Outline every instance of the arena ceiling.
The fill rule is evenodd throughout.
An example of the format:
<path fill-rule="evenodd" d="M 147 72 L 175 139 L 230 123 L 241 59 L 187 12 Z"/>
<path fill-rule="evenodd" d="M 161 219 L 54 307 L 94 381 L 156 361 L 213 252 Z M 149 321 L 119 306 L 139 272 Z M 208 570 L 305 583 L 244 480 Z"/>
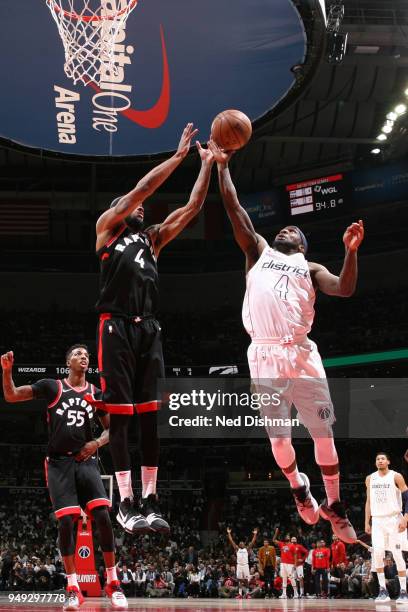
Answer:
<path fill-rule="evenodd" d="M 311 84 L 299 100 L 277 117 L 271 117 L 248 146 L 234 158 L 233 167 L 239 188 L 245 191 L 260 190 L 274 183 L 283 183 L 293 177 L 300 178 L 309 176 L 318 169 L 324 172 L 333 168 L 349 169 L 371 158 L 370 150 L 378 143 L 376 139 L 384 122 L 385 116 L 404 96 L 404 91 L 408 86 L 408 3 L 404 0 L 344 0 L 345 17 L 340 31 L 349 33 L 348 52 L 340 65 L 331 65 L 322 59 Z M 10 191 L 63 189 L 88 190 L 90 184 L 98 190 L 122 191 L 134 177 L 149 169 L 151 163 L 114 161 L 110 171 L 93 165 L 29 155 L 17 149 L 0 147 L 0 189 Z M 406 121 L 403 116 L 384 151 L 386 157 L 401 157 L 407 154 Z M 168 191 L 184 192 L 197 162 L 192 156 L 168 185 Z M 309 0 L 298 0 L 296 4 L 305 6 Z"/>

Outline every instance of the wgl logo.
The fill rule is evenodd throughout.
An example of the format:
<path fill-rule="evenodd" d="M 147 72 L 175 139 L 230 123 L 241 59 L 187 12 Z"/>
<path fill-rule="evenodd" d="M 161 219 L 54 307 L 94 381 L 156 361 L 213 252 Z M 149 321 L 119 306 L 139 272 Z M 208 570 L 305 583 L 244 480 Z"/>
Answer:
<path fill-rule="evenodd" d="M 316 185 L 314 188 L 314 192 L 316 193 L 320 193 L 323 195 L 333 194 L 337 194 L 338 192 L 336 187 L 334 186 L 327 187 L 325 188 L 320 185 Z"/>
<path fill-rule="evenodd" d="M 78 554 L 80 558 L 85 559 L 89 557 L 91 552 L 89 547 L 87 546 L 81 546 L 78 550 Z"/>

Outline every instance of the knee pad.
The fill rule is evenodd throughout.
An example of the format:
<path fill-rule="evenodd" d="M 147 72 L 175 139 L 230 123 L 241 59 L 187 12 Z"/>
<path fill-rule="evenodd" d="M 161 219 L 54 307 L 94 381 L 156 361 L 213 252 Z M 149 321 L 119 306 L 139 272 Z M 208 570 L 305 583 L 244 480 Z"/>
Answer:
<path fill-rule="evenodd" d="M 314 446 L 315 458 L 316 462 L 319 466 L 334 465 L 338 464 L 338 457 L 333 437 L 318 437 L 314 439 Z"/>
<path fill-rule="evenodd" d="M 385 550 L 383 549 L 374 548 L 373 554 L 375 569 L 382 568 L 384 567 L 384 564 Z"/>

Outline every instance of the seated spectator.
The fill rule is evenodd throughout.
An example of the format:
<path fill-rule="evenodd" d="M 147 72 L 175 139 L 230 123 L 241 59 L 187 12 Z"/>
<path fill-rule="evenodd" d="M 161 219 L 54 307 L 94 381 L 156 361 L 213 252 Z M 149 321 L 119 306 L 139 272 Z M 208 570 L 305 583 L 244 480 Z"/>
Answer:
<path fill-rule="evenodd" d="M 224 598 L 235 598 L 238 593 L 238 581 L 231 574 L 223 580 L 222 584 L 219 589 L 219 597 Z"/>
<path fill-rule="evenodd" d="M 126 597 L 132 597 L 134 594 L 134 576 L 131 570 L 127 566 L 126 564 L 123 564 L 121 569 L 117 572 L 118 579 L 124 592 Z"/>
<path fill-rule="evenodd" d="M 265 582 L 261 578 L 259 572 L 255 572 L 255 573 L 251 578 L 249 582 L 249 589 L 248 596 L 251 598 L 264 598 L 265 594 L 264 586 L 265 588 Z"/>
<path fill-rule="evenodd" d="M 135 563 L 134 581 L 135 587 L 134 592 L 136 597 L 141 597 L 145 596 L 146 590 L 146 572 L 142 568 L 141 563 Z"/>
<path fill-rule="evenodd" d="M 188 573 L 188 596 L 196 598 L 200 596 L 200 576 L 196 568 L 193 565 Z"/>

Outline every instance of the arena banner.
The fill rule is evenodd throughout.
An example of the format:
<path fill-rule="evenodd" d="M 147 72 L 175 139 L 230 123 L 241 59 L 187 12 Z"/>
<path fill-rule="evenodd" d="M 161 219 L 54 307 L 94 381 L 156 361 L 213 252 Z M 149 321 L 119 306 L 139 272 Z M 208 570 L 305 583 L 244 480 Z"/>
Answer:
<path fill-rule="evenodd" d="M 141 0 L 118 30 L 113 57 L 114 70 L 109 68 L 96 51 L 96 70 L 83 82 L 70 78 L 62 39 L 59 34 L 56 21 L 62 22 L 61 11 L 53 16 L 45 1 L 19 0 L 0 4 L 2 35 L 0 39 L 0 67 L 2 82 L 0 137 L 30 147 L 72 155 L 103 156 L 129 156 L 147 155 L 175 150 L 185 123 L 192 122 L 200 129 L 199 139 L 207 141 L 213 117 L 227 108 L 239 108 L 253 121 L 262 118 L 290 93 L 296 81 L 291 68 L 304 62 L 307 45 L 304 25 L 293 0 L 205 0 L 179 0 L 175 3 L 168 0 Z M 101 32 L 97 21 L 78 20 L 73 11 L 65 21 L 69 39 L 66 49 L 77 64 L 98 38 L 105 44 L 109 34 L 108 25 Z M 126 0 L 102 0 L 103 9 L 113 16 L 128 4 Z M 102 4 L 93 0 L 88 4 L 92 8 Z M 91 39 L 90 45 L 85 44 L 86 36 Z M 299 96 L 303 90 L 299 86 L 296 92 Z"/>
<path fill-rule="evenodd" d="M 407 200 L 408 184 L 408 161 L 405 160 L 395 164 L 366 169 L 367 170 L 356 171 L 352 173 L 352 193 L 353 201 L 359 205 L 368 205 L 386 202 L 403 201 Z"/>

